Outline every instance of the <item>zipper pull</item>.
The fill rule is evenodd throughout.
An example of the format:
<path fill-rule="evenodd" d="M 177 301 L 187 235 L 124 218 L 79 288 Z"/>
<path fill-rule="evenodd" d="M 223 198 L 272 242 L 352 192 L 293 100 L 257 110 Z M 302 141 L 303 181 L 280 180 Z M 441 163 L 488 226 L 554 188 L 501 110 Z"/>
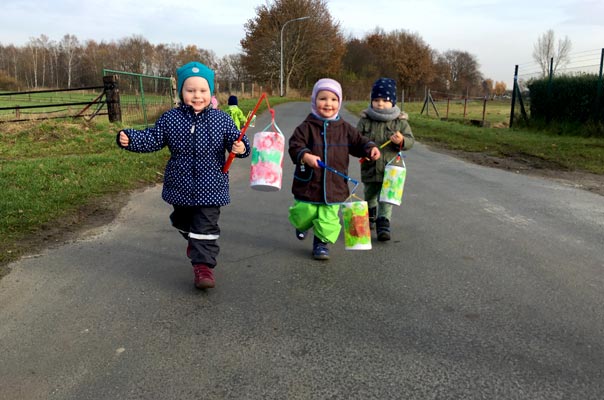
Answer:
<path fill-rule="evenodd" d="M 190 132 L 192 135 L 195 131 L 195 125 L 192 125 Z"/>

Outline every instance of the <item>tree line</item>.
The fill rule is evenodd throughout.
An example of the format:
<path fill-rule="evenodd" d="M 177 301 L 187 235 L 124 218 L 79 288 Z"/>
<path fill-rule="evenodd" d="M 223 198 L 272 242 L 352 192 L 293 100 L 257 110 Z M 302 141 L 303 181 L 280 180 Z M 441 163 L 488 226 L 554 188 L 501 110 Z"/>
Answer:
<path fill-rule="evenodd" d="M 214 51 L 191 44 L 152 44 L 142 36 L 137 35 L 110 42 L 89 40 L 82 43 L 73 35 L 67 34 L 57 42 L 44 35 L 29 40 L 24 46 L 4 45 L 0 42 L 0 90 L 28 90 L 42 88 L 67 88 L 100 85 L 103 68 L 159 76 L 173 76 L 178 66 L 192 60 L 203 62 L 217 71 L 218 88 L 227 88 L 242 82 L 256 83 L 272 94 L 279 93 L 281 65 L 285 92 L 294 89 L 307 94 L 317 78 L 330 77 L 341 80 L 346 98 L 367 99 L 371 85 L 380 76 L 392 77 L 409 96 L 422 97 L 426 87 L 436 91 L 480 96 L 506 93 L 505 83 L 494 81 L 481 75 L 476 57 L 466 51 L 455 49 L 439 52 L 431 48 L 418 34 L 402 30 L 387 32 L 379 28 L 361 38 L 345 37 L 339 24 L 329 13 L 326 0 L 273 0 L 257 7 L 255 16 L 244 25 L 245 36 L 241 40 L 242 53 L 217 57 Z M 305 16 L 309 19 L 290 21 Z M 293 22 L 283 29 L 288 21 Z"/>

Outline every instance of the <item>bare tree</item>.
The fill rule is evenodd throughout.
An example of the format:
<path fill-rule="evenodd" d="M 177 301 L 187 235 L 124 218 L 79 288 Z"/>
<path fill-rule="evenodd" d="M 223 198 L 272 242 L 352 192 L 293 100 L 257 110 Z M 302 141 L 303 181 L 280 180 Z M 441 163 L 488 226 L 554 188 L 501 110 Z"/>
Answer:
<path fill-rule="evenodd" d="M 40 53 L 41 58 L 42 56 L 41 65 L 41 86 L 46 88 L 47 58 L 50 52 L 51 43 L 50 42 L 48 36 L 42 34 L 36 40 Z M 52 77 L 50 79 L 52 82 Z"/>
<path fill-rule="evenodd" d="M 550 63 L 553 57 L 552 71 L 555 73 L 558 68 L 566 65 L 569 61 L 569 54 L 573 45 L 568 37 L 559 40 L 556 49 L 555 42 L 555 32 L 551 29 L 540 36 L 534 46 L 533 53 L 533 58 L 539 65 L 541 69 L 543 77 L 548 76 L 550 69 Z"/>
<path fill-rule="evenodd" d="M 56 88 L 60 87 L 60 78 L 59 80 L 60 74 L 59 69 L 60 47 L 56 42 L 52 41 L 50 44 L 49 53 L 50 78 L 52 83 Z"/>
<path fill-rule="evenodd" d="M 76 36 L 72 35 L 66 34 L 60 43 L 61 50 L 65 59 L 65 64 L 67 75 L 67 87 L 71 89 L 74 70 L 74 68 L 79 56 L 81 55 L 81 51 L 79 42 Z"/>
<path fill-rule="evenodd" d="M 491 98 L 491 97 L 494 92 L 494 83 L 492 79 L 488 78 L 483 80 L 481 84 L 483 89 L 483 94 L 489 98 Z"/>
<path fill-rule="evenodd" d="M 27 47 L 29 51 L 29 54 L 31 62 L 31 71 L 33 75 L 33 81 L 30 82 L 29 86 L 34 88 L 38 88 L 38 67 L 40 51 L 40 47 L 38 39 L 32 37 L 29 41 Z"/>
<path fill-rule="evenodd" d="M 152 60 L 151 56 L 153 48 L 149 41 L 141 35 L 133 35 L 118 42 L 118 53 L 120 70 L 126 71 L 134 73 L 144 74 L 148 73 L 147 68 L 151 64 Z"/>
<path fill-rule="evenodd" d="M 478 92 L 482 91 L 481 83 L 483 78 L 479 70 L 479 65 L 474 55 L 467 52 L 458 50 L 448 50 L 438 57 L 439 69 L 445 73 L 449 89 L 454 92 Z"/>

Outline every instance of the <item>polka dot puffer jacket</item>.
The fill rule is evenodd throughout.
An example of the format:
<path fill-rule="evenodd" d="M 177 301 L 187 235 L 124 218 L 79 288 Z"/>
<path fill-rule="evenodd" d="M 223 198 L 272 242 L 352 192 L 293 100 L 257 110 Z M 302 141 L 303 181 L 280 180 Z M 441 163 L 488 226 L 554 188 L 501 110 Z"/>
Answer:
<path fill-rule="evenodd" d="M 125 150 L 142 153 L 158 151 L 167 146 L 171 154 L 165 170 L 162 198 L 171 205 L 191 206 L 207 205 L 212 206 L 222 206 L 230 203 L 228 173 L 223 173 L 222 169 L 227 156 L 240 133 L 230 116 L 222 111 L 208 107 L 196 115 L 190 106 L 182 105 L 163 113 L 153 127 L 142 130 L 128 129 L 123 130 L 129 138 L 129 143 Z M 245 135 L 242 140 L 246 147 L 245 153 L 237 155 L 239 159 L 250 155 L 251 147 L 248 139 Z"/>

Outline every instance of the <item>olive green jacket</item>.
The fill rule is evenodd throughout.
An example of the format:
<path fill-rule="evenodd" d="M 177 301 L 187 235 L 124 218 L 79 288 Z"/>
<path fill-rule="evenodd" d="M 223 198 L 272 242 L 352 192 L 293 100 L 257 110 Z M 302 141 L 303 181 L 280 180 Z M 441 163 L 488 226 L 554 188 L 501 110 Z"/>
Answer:
<path fill-rule="evenodd" d="M 400 132 L 404 136 L 403 146 L 390 143 L 380 148 L 381 156 L 378 160 L 374 161 L 366 160 L 361 164 L 361 178 L 363 183 L 382 182 L 386 165 L 394 158 L 400 150 L 407 151 L 413 146 L 415 140 L 409 124 L 407 121 L 407 114 L 402 112 L 397 119 L 390 121 L 378 121 L 370 119 L 365 112 L 361 112 L 361 117 L 357 125 L 357 129 L 380 147 L 396 132 Z"/>

